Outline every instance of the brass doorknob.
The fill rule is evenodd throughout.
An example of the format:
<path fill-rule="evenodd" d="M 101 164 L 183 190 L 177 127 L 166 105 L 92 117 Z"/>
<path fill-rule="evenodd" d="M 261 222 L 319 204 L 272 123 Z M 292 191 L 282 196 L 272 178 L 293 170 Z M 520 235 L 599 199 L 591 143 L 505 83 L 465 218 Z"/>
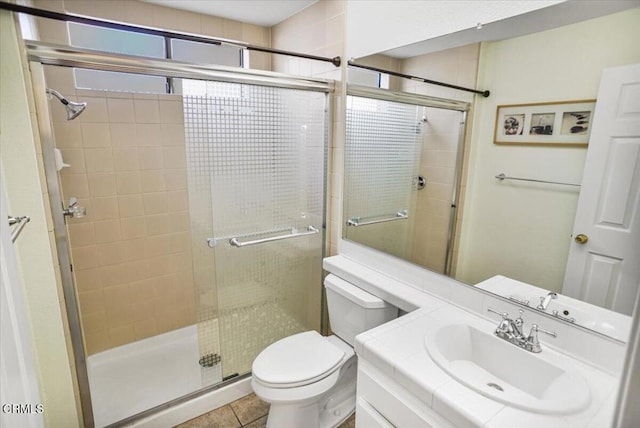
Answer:
<path fill-rule="evenodd" d="M 587 235 L 582 234 L 578 234 L 574 239 L 576 243 L 580 244 L 584 244 L 587 243 L 588 239 L 589 239 Z"/>

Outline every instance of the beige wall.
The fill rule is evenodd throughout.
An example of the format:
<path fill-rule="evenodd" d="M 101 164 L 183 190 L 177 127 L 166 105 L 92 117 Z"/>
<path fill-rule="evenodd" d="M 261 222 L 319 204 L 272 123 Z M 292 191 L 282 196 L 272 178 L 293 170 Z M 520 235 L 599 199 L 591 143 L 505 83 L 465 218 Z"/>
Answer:
<path fill-rule="evenodd" d="M 472 140 L 472 150 L 458 271 L 458 278 L 472 284 L 499 273 L 554 291 L 561 290 L 578 194 L 575 190 L 554 186 L 520 186 L 499 182 L 493 177 L 502 172 L 516 176 L 580 183 L 586 148 L 498 146 L 492 143 L 497 105 L 590 99 L 596 98 L 601 73 L 604 68 L 640 62 L 640 51 L 636 43 L 640 38 L 640 8 L 631 10 L 540 33 L 482 45 L 480 57 L 478 87 L 491 90 L 491 97 L 477 100 Z"/>
<path fill-rule="evenodd" d="M 64 298 L 61 289 L 60 272 L 57 257 L 44 174 L 35 107 L 32 101 L 32 90 L 25 58 L 21 57 L 20 44 L 11 15 L 3 10 L 0 14 L 0 112 L 0 148 L 3 179 L 6 187 L 8 208 L 11 215 L 29 215 L 31 219 L 15 244 L 16 254 L 27 303 L 38 377 L 44 409 L 45 425 L 52 427 L 74 427 L 79 425 L 79 402 L 77 391 L 74 395 L 75 368 L 70 348 Z"/>

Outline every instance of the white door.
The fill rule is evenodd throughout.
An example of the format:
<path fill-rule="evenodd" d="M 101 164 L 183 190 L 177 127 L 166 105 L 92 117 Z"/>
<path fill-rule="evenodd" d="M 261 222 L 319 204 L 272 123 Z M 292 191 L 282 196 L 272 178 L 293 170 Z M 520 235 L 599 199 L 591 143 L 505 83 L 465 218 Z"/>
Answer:
<path fill-rule="evenodd" d="M 640 64 L 603 70 L 592 126 L 591 134 L 573 232 L 563 289 L 563 294 L 626 314 L 632 314 L 640 276 L 640 211 Z"/>
<path fill-rule="evenodd" d="M 0 366 L 0 400 L 2 408 L 0 414 L 0 427 L 26 427 L 33 428 L 44 427 L 43 410 L 31 341 L 31 335 L 27 318 L 27 309 L 13 246 L 10 239 L 11 229 L 7 220 L 8 216 L 2 177 L 0 174 Z"/>

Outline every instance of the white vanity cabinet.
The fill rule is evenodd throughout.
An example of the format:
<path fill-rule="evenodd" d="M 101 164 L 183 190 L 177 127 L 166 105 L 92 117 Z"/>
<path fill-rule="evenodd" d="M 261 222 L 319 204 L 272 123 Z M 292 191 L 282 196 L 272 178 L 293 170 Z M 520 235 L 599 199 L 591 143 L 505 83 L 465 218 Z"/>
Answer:
<path fill-rule="evenodd" d="M 455 428 L 452 424 L 443 418 L 403 387 L 369 363 L 361 360 L 358 369 L 356 417 L 356 428 L 363 428 L 445 428 Z"/>

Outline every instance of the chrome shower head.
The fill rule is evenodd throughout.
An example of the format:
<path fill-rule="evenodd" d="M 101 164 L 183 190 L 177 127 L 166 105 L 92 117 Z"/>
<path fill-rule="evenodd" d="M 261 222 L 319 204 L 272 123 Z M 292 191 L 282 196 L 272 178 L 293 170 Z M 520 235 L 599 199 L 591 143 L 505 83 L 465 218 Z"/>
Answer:
<path fill-rule="evenodd" d="M 65 105 L 65 107 L 67 111 L 67 120 L 72 120 L 74 119 L 83 112 L 87 105 L 87 103 L 85 102 L 80 102 L 80 103 L 69 101 Z"/>
<path fill-rule="evenodd" d="M 47 88 L 45 92 L 54 96 L 59 99 L 64 106 L 67 112 L 67 120 L 72 120 L 74 119 L 83 112 L 87 105 L 87 102 L 73 102 L 68 100 L 61 94 L 57 91 L 52 89 Z"/>

